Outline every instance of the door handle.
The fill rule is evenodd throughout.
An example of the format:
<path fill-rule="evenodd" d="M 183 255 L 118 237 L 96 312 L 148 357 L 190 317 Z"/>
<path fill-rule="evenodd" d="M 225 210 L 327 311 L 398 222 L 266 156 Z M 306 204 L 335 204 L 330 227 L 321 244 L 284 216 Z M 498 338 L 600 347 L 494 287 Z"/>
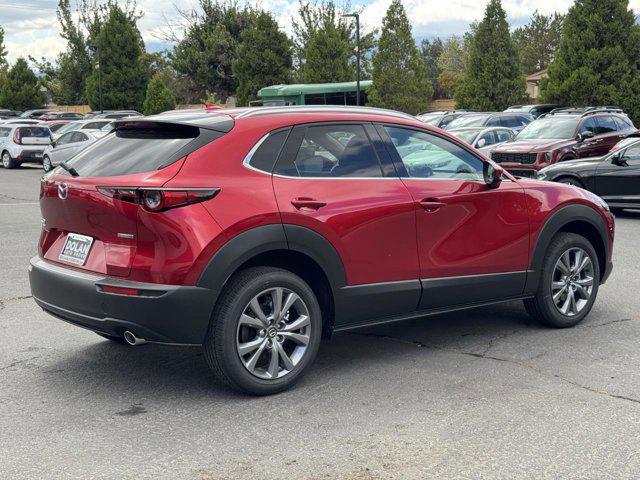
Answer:
<path fill-rule="evenodd" d="M 304 209 L 313 210 L 318 210 L 326 205 L 326 203 L 321 201 L 316 200 L 311 198 L 303 197 L 298 197 L 300 198 L 295 198 L 291 200 L 291 204 L 298 210 Z"/>
<path fill-rule="evenodd" d="M 429 213 L 435 212 L 446 206 L 447 204 L 436 199 L 432 198 L 428 198 L 420 201 L 419 203 L 422 208 Z"/>

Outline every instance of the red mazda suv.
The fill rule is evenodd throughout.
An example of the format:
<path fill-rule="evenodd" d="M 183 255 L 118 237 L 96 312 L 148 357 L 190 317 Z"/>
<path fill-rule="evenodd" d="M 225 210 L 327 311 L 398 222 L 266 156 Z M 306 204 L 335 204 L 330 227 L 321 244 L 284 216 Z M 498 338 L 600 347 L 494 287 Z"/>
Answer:
<path fill-rule="evenodd" d="M 615 221 L 600 197 L 574 186 L 517 179 L 464 143 L 403 113 L 374 109 L 345 107 L 265 107 L 261 108 L 164 114 L 116 122 L 115 130 L 42 178 L 40 199 L 43 225 L 38 255 L 30 261 L 30 282 L 35 302 L 50 314 L 114 341 L 136 345 L 147 342 L 203 345 L 207 362 L 220 379 L 236 389 L 253 394 L 269 394 L 288 388 L 311 366 L 322 339 L 334 332 L 522 298 L 529 314 L 548 325 L 565 328 L 579 323 L 591 309 L 600 286 L 610 274 Z"/>

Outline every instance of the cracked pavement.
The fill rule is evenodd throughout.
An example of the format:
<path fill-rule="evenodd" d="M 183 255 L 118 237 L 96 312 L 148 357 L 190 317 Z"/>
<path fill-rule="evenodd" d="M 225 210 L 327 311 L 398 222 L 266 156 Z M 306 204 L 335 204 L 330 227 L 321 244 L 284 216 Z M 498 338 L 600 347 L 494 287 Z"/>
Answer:
<path fill-rule="evenodd" d="M 234 395 L 213 382 L 199 348 L 148 346 L 133 348 L 115 344 L 44 314 L 30 298 L 26 267 L 35 250 L 41 221 L 37 204 L 40 170 L 23 168 L 15 171 L 0 170 L 0 346 L 0 478 L 40 479 L 99 478 L 138 479 L 330 479 L 353 480 L 452 478 L 639 479 L 640 475 L 640 301 L 639 250 L 640 212 L 628 212 L 618 219 L 614 272 L 587 320 L 574 329 L 552 330 L 533 324 L 518 302 L 338 334 L 323 344 L 316 366 L 294 390 L 264 399 Z"/>

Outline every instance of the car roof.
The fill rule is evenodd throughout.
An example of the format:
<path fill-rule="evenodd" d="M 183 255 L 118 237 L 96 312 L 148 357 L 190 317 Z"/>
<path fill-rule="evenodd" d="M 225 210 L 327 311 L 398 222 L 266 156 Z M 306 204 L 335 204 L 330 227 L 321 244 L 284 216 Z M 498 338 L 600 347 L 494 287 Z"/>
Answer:
<path fill-rule="evenodd" d="M 214 110 L 198 109 L 179 111 L 171 111 L 152 116 L 120 119 L 115 121 L 116 126 L 121 125 L 131 125 L 142 122 L 174 123 L 227 132 L 231 130 L 236 122 L 250 119 L 285 116 L 293 123 L 309 123 L 314 121 L 314 116 L 322 116 L 322 121 L 341 120 L 370 121 L 399 120 L 424 127 L 424 123 L 408 114 L 396 111 L 369 107 L 362 107 L 319 105 L 317 106 L 286 106 L 219 109 Z"/>

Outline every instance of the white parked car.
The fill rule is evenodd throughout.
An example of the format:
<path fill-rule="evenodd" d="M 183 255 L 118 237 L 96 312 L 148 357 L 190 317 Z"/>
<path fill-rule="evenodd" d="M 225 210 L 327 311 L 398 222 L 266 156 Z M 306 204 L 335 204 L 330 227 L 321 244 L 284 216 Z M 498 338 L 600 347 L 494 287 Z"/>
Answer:
<path fill-rule="evenodd" d="M 91 119 L 87 120 L 73 121 L 62 127 L 54 134 L 53 139 L 54 141 L 58 139 L 63 135 L 69 132 L 79 130 L 86 131 L 88 130 L 93 132 L 98 131 L 113 121 L 108 119 Z"/>
<path fill-rule="evenodd" d="M 78 130 L 65 133 L 56 140 L 51 143 L 44 151 L 43 156 L 43 168 L 45 172 L 48 172 L 61 163 L 67 161 L 77 153 L 101 137 L 100 132 L 95 130 Z"/>
<path fill-rule="evenodd" d="M 470 127 L 464 128 L 448 130 L 448 133 L 462 140 L 484 154 L 488 156 L 494 148 L 513 138 L 518 134 L 515 130 L 504 127 Z"/>
<path fill-rule="evenodd" d="M 0 124 L 0 155 L 2 166 L 7 169 L 15 168 L 25 162 L 42 162 L 44 150 L 52 141 L 50 129 L 44 125 L 16 124 Z"/>

